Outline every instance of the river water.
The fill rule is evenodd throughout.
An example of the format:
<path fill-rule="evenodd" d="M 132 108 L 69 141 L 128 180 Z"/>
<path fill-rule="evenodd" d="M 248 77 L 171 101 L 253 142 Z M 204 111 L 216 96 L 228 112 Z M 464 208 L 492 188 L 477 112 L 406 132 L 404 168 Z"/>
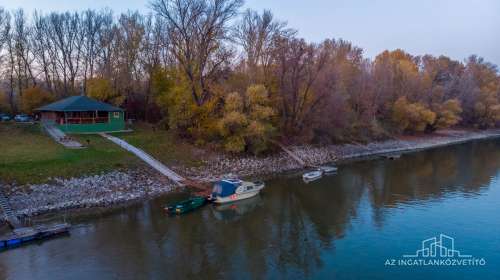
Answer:
<path fill-rule="evenodd" d="M 302 182 L 299 174 L 288 174 L 266 181 L 266 189 L 259 197 L 219 208 L 209 205 L 197 211 L 178 217 L 167 217 L 161 210 L 161 205 L 182 198 L 186 194 L 174 194 L 138 205 L 104 214 L 79 215 L 70 219 L 74 227 L 69 236 L 29 245 L 0 253 L 0 279 L 273 279 L 500 279 L 500 141 L 488 140 L 408 154 L 396 160 L 373 160 L 340 165 L 338 175 L 329 176 L 308 184 Z M 430 242 L 460 252 L 450 257 L 404 257 L 417 254 L 424 240 L 434 237 L 439 241 L 440 234 L 446 235 L 442 243 Z M 443 260 L 432 265 L 428 261 Z"/>

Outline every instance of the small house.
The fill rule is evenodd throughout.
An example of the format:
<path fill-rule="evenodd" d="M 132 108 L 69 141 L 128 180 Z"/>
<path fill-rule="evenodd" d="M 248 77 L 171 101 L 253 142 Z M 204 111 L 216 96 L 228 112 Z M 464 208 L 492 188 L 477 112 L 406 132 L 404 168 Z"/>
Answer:
<path fill-rule="evenodd" d="M 106 103 L 95 100 L 85 96 L 72 96 L 47 105 L 46 105 L 35 110 L 38 114 L 42 122 L 47 123 L 51 123 L 66 133 L 89 133 L 108 132 L 121 131 L 125 130 L 124 110 Z"/>

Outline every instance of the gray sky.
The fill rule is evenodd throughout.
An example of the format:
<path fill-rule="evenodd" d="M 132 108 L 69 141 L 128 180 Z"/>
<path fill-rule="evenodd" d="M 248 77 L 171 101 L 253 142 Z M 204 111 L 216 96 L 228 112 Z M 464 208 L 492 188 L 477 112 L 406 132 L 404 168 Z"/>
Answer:
<path fill-rule="evenodd" d="M 350 41 L 364 49 L 367 56 L 372 58 L 383 50 L 401 48 L 415 55 L 430 54 L 437 55 L 442 54 L 461 60 L 472 54 L 477 54 L 500 66 L 500 0 L 344 0 L 246 0 L 246 7 L 257 10 L 270 9 L 278 19 L 287 21 L 290 26 L 298 30 L 300 36 L 314 42 L 319 42 L 326 38 L 342 38 Z M 131 10 L 149 11 L 146 0 L 4 0 L 0 0 L 0 6 L 10 10 L 21 7 L 30 12 L 36 8 L 45 12 L 57 10 L 96 9 L 107 7 L 111 8 L 116 12 Z"/>

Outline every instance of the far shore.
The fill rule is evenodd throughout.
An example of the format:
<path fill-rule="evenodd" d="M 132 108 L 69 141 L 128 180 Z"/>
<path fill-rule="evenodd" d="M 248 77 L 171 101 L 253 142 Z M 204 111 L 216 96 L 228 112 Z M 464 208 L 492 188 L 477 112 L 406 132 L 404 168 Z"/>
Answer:
<path fill-rule="evenodd" d="M 179 189 L 174 184 L 152 170 L 138 169 L 127 169 L 108 172 L 96 175 L 65 179 L 53 179 L 49 182 L 42 184 L 8 185 L 5 192 L 14 211 L 19 217 L 28 217 L 65 210 L 123 205 L 135 201 L 140 201 L 166 194 Z M 421 150 L 463 143 L 476 140 L 496 138 L 500 137 L 500 129 L 480 130 L 463 130 L 455 129 L 440 131 L 430 135 L 414 136 L 403 136 L 396 139 L 364 144 L 350 144 L 319 146 L 297 146 L 287 147 L 311 167 L 331 163 L 341 164 L 346 161 L 367 159 L 386 154 L 415 152 Z M 284 152 L 280 152 L 266 157 L 241 157 L 220 155 L 204 161 L 202 165 L 198 167 L 171 166 L 174 170 L 192 180 L 209 183 L 229 175 L 248 178 L 267 177 L 293 170 L 300 170 L 306 168 L 295 161 Z"/>

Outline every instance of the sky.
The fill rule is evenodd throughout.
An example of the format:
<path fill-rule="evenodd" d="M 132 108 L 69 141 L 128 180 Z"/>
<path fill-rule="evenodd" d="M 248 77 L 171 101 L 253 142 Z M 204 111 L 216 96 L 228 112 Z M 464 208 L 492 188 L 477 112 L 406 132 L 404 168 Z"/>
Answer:
<path fill-rule="evenodd" d="M 326 38 L 345 39 L 364 49 L 366 56 L 372 58 L 384 50 L 401 48 L 414 55 L 430 54 L 447 56 L 462 61 L 471 54 L 476 54 L 495 64 L 500 66 L 500 0 L 331 0 L 246 0 L 245 7 L 259 11 L 270 9 L 278 20 L 287 21 L 289 26 L 297 30 L 300 37 L 312 42 L 320 42 Z M 117 13 L 129 10 L 139 10 L 145 13 L 150 12 L 148 0 L 0 0 L 0 7 L 10 10 L 20 8 L 30 12 L 36 9 L 44 12 L 73 10 L 111 8 Z"/>

